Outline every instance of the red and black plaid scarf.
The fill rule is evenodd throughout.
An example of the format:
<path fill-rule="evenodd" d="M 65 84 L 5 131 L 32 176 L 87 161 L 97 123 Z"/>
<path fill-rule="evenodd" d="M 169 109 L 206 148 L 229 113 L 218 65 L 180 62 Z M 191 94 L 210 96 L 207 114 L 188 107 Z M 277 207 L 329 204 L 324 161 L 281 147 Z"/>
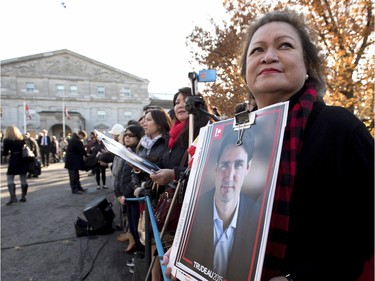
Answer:
<path fill-rule="evenodd" d="M 289 204 L 293 188 L 296 171 L 297 159 L 302 143 L 301 138 L 314 103 L 317 99 L 317 92 L 312 88 L 306 88 L 295 104 L 290 104 L 291 107 L 288 114 L 287 124 L 285 130 L 277 181 L 269 232 L 263 269 L 262 280 L 267 281 L 271 278 L 279 275 L 283 273 L 285 255 L 286 251 L 289 222 Z"/>

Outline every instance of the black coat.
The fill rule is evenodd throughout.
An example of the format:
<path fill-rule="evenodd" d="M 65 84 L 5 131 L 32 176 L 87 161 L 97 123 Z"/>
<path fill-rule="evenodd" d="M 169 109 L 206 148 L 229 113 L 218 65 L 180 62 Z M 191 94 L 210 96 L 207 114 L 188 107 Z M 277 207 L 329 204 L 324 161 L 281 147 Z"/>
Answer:
<path fill-rule="evenodd" d="M 362 122 L 346 109 L 335 107 L 329 107 L 319 102 L 315 103 L 304 133 L 300 155 L 297 161 L 296 177 L 290 204 L 290 211 L 289 244 L 287 248 L 287 260 L 288 264 L 284 272 L 290 272 L 293 280 L 297 281 L 322 280 L 357 280 L 362 268 L 363 261 L 368 259 L 374 251 L 374 140 Z"/>
<path fill-rule="evenodd" d="M 87 156 L 86 151 L 84 145 L 82 141 L 76 133 L 74 133 L 68 144 L 67 150 L 66 152 L 65 167 L 66 169 L 77 170 L 83 170 L 85 169 L 84 160 L 83 156 Z"/>
<path fill-rule="evenodd" d="M 167 148 L 167 150 L 163 153 L 162 162 L 160 168 L 174 169 L 175 176 L 175 180 L 179 179 L 181 173 L 184 172 L 188 164 L 188 160 L 187 147 L 185 147 L 178 143 L 176 143 L 173 147 L 172 149 Z M 183 159 L 185 156 L 185 160 Z"/>
<path fill-rule="evenodd" d="M 130 197 L 134 197 L 134 190 L 131 185 L 131 172 L 133 168 L 133 167 L 128 164 L 125 160 L 118 156 L 115 156 L 113 161 L 112 168 L 112 180 L 114 189 L 114 193 L 116 197 L 123 196 L 127 197 L 126 198 Z"/>
<path fill-rule="evenodd" d="M 137 153 L 139 156 L 155 164 L 160 167 L 162 166 L 163 157 L 164 153 L 168 150 L 168 142 L 169 138 L 167 135 L 166 137 L 162 137 L 157 140 L 152 147 L 150 152 L 147 156 L 147 152 L 146 149 L 142 146 L 140 146 L 139 150 Z"/>
<path fill-rule="evenodd" d="M 45 136 L 39 136 L 37 140 L 37 142 L 40 148 L 41 147 L 50 149 L 51 145 L 51 140 L 50 136 L 47 135 L 46 138 L 47 142 L 47 146 L 43 146 L 41 145 L 42 139 Z"/>
<path fill-rule="evenodd" d="M 10 153 L 10 157 L 7 171 L 7 175 L 19 175 L 26 174 L 28 170 L 29 161 L 26 159 L 22 157 L 22 149 L 25 143 L 25 141 L 21 140 L 14 140 L 4 139 L 4 147 L 3 145 L 4 155 L 2 156 L 8 156 Z"/>
<path fill-rule="evenodd" d="M 107 152 L 105 146 L 102 142 L 96 141 L 91 145 L 90 149 L 91 150 L 87 153 L 93 157 L 95 157 L 99 160 L 98 156 L 97 158 L 98 153 L 105 153 Z M 95 169 L 96 168 L 100 168 L 101 166 L 101 164 L 97 161 Z"/>
<path fill-rule="evenodd" d="M 147 151 L 143 146 L 139 146 L 139 149 L 137 153 L 139 156 L 158 166 L 158 167 L 162 167 L 163 154 L 167 152 L 168 148 L 168 141 L 169 137 L 165 136 L 167 137 L 162 137 L 157 140 L 153 145 L 150 151 L 149 155 L 147 155 Z M 133 173 L 133 181 L 141 183 L 142 182 L 146 182 L 146 188 L 151 188 L 153 184 L 149 176 L 146 172 L 142 172 L 137 174 Z M 157 200 L 158 196 L 165 190 L 165 186 L 159 186 L 158 191 L 151 194 L 151 197 L 155 200 Z"/>

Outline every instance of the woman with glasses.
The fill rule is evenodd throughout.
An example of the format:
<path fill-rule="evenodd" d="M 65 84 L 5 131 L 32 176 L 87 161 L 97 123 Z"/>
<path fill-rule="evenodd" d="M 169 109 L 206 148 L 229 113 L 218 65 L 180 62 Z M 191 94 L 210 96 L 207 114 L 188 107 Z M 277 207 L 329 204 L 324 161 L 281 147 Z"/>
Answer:
<path fill-rule="evenodd" d="M 133 168 L 132 166 L 127 164 L 125 160 L 118 156 L 115 156 L 113 163 L 112 170 L 114 189 L 114 193 L 117 199 L 122 206 L 122 211 L 125 216 L 126 213 L 128 231 L 122 234 L 116 239 L 121 242 L 129 241 L 128 247 L 124 251 L 128 253 L 135 250 L 137 251 L 144 252 L 144 247 L 140 242 L 138 233 L 139 205 L 138 201 L 126 201 L 127 198 L 135 198 L 134 194 L 133 185 L 131 185 L 131 172 Z M 142 127 L 138 125 L 129 125 L 119 136 L 119 142 L 132 151 L 135 152 L 137 146 L 140 140 L 144 135 L 144 131 Z"/>

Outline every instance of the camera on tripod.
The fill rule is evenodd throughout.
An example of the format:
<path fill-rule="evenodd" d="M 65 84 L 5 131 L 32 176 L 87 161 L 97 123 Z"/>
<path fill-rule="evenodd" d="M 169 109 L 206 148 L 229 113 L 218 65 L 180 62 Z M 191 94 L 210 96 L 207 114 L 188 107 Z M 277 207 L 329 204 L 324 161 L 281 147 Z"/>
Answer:
<path fill-rule="evenodd" d="M 201 96 L 187 96 L 185 100 L 185 108 L 190 114 L 195 112 L 197 111 L 204 106 L 204 102 Z"/>

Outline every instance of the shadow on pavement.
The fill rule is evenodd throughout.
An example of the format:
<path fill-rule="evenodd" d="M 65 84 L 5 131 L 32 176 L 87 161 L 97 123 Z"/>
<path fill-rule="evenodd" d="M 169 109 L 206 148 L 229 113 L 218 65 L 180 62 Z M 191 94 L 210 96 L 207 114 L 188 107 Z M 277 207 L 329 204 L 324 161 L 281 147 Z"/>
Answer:
<path fill-rule="evenodd" d="M 63 168 L 65 163 L 56 163 L 42 169 L 42 174 L 37 178 L 28 179 L 29 189 L 26 203 L 18 202 L 8 206 L 4 206 L 9 200 L 6 178 L 7 164 L 1 165 L 1 281 L 77 281 L 81 280 L 94 281 L 110 280 L 115 281 L 132 281 L 132 276 L 125 262 L 132 257 L 122 251 L 128 244 L 117 242 L 116 237 L 123 231 L 117 230 L 110 234 L 91 237 L 76 237 L 74 223 L 77 217 L 85 218 L 83 211 L 87 204 L 101 197 L 106 197 L 111 204 L 115 215 L 113 226 L 120 226 L 120 218 L 119 205 L 113 194 L 113 189 L 97 190 L 95 178 L 84 171 L 80 171 L 82 187 L 89 189 L 85 194 L 80 195 L 72 194 L 70 189 L 67 170 Z M 18 200 L 21 193 L 19 179 L 16 175 L 16 189 Z M 107 186 L 112 186 L 110 169 L 107 173 Z"/>

